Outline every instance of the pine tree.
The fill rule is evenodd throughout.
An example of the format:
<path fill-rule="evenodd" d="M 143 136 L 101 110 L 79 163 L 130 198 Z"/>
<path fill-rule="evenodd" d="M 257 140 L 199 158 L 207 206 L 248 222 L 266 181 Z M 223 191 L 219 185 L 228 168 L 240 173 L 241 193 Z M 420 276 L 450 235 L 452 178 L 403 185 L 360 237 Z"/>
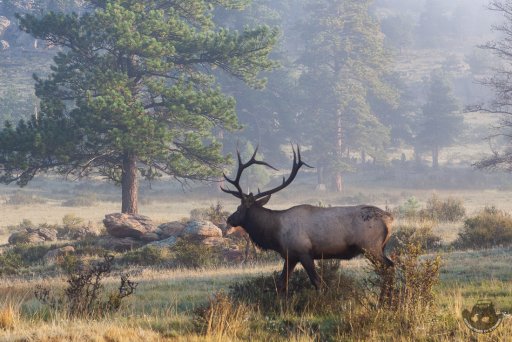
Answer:
<path fill-rule="evenodd" d="M 337 0 L 335 1 L 311 1 L 308 5 L 309 19 L 305 22 L 302 31 L 306 49 L 300 60 L 304 71 L 300 80 L 303 91 L 304 111 L 301 119 L 305 127 L 305 136 L 310 138 L 313 159 L 317 155 L 316 165 L 319 175 L 318 180 L 320 184 L 324 182 L 324 170 L 331 170 L 334 175 L 337 191 L 342 191 L 342 173 L 351 169 L 348 155 L 350 151 L 370 152 L 377 156 L 389 140 L 389 129 L 381 123 L 378 114 L 370 103 L 370 97 L 378 98 L 388 102 L 396 102 L 396 94 L 383 78 L 388 72 L 389 57 L 384 47 L 383 38 L 378 22 L 370 15 L 371 0 L 359 1 Z"/>
<path fill-rule="evenodd" d="M 439 153 L 442 148 L 449 146 L 455 142 L 455 140 L 462 130 L 463 126 L 463 117 L 457 113 L 459 106 L 448 81 L 441 71 L 437 70 L 432 73 L 430 80 L 427 101 L 422 108 L 422 118 L 418 133 L 416 137 L 416 149 L 419 151 L 430 149 L 432 153 L 432 168 L 438 168 L 439 164 Z"/>
<path fill-rule="evenodd" d="M 36 78 L 36 94 L 41 101 L 41 113 L 27 122 L 21 121 L 15 126 L 8 123 L 0 134 L 0 181 L 25 185 L 38 173 L 51 170 L 66 175 L 84 176 L 98 174 L 122 185 L 122 212 L 136 213 L 139 176 L 149 179 L 165 174 L 177 179 L 206 180 L 218 177 L 228 159 L 223 156 L 215 134 L 216 129 L 232 130 L 238 128 L 234 99 L 221 93 L 212 70 L 221 70 L 254 87 L 262 87 L 265 80 L 258 78 L 259 71 L 272 69 L 276 64 L 267 58 L 278 37 L 276 30 L 261 26 L 241 32 L 225 29 L 214 24 L 213 15 L 217 7 L 237 8 L 243 5 L 243 1 L 235 0 L 216 1 L 194 0 L 179 3 L 160 0 L 143 1 L 127 0 L 90 0 L 91 10 L 81 14 L 48 13 L 40 17 L 28 14 L 19 16 L 21 28 L 35 37 L 64 48 L 54 59 L 51 75 L 47 79 Z"/>

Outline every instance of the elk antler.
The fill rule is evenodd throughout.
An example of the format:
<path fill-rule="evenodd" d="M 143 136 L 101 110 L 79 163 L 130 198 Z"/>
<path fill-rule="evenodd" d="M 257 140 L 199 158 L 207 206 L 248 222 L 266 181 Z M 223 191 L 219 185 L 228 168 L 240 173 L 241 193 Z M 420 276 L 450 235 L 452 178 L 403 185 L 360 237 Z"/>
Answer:
<path fill-rule="evenodd" d="M 238 168 L 236 176 L 234 180 L 229 179 L 225 174 L 223 174 L 224 178 L 235 187 L 237 191 L 226 189 L 222 187 L 220 189 L 224 192 L 231 194 L 240 199 L 242 199 L 244 194 L 239 183 L 243 170 L 250 166 L 254 164 L 263 165 L 268 167 L 277 171 L 278 170 L 266 162 L 260 161 L 255 159 L 259 145 L 255 150 L 252 156 L 248 162 L 244 163 L 243 164 L 240 153 L 237 149 L 238 164 Z"/>
<path fill-rule="evenodd" d="M 299 170 L 303 165 L 307 167 L 312 168 L 312 167 L 301 160 L 300 148 L 297 144 L 297 154 L 292 144 L 293 158 L 293 163 L 292 170 L 287 180 L 283 176 L 283 181 L 281 185 L 273 189 L 267 191 L 261 192 L 259 190 L 257 195 L 255 195 L 255 199 L 261 198 L 275 193 L 283 189 L 292 183 L 297 174 Z"/>

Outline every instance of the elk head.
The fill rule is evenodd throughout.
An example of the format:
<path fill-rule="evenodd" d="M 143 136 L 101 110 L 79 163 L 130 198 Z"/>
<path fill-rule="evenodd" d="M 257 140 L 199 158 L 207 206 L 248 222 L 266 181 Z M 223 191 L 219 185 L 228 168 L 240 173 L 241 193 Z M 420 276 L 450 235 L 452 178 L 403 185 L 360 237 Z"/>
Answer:
<path fill-rule="evenodd" d="M 300 148 L 297 145 L 297 153 L 292 145 L 293 155 L 293 163 L 291 172 L 288 178 L 283 177 L 282 184 L 270 190 L 261 192 L 258 188 L 258 194 L 251 193 L 247 194 L 243 193 L 242 189 L 239 183 L 242 174 L 245 169 L 252 165 L 262 165 L 268 167 L 277 171 L 277 169 L 264 161 L 256 160 L 256 155 L 258 148 L 256 148 L 252 156 L 248 162 L 243 163 L 239 151 L 237 151 L 238 163 L 238 170 L 235 179 L 230 179 L 224 173 L 224 178 L 236 188 L 236 191 L 227 189 L 221 187 L 221 190 L 234 196 L 240 199 L 241 203 L 233 214 L 228 217 L 227 221 L 228 225 L 235 226 L 244 226 L 248 210 L 257 207 L 263 207 L 270 199 L 271 195 L 283 189 L 293 182 L 301 166 L 311 167 L 301 160 Z"/>

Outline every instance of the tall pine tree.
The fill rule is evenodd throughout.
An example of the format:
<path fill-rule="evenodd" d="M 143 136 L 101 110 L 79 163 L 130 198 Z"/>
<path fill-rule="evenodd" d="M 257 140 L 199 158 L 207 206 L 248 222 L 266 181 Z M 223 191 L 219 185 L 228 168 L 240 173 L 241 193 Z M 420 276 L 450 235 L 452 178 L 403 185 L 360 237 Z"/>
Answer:
<path fill-rule="evenodd" d="M 259 71 L 272 69 L 275 65 L 268 57 L 277 37 L 277 31 L 264 26 L 239 32 L 217 27 L 212 18 L 216 7 L 239 8 L 243 2 L 239 0 L 214 1 L 206 0 L 191 0 L 186 2 L 118 0 L 93 0 L 90 11 L 82 14 L 48 13 L 40 17 L 28 14 L 19 17 L 22 29 L 37 38 L 65 48 L 55 57 L 51 75 L 45 79 L 36 78 L 36 95 L 41 99 L 41 114 L 28 122 L 20 121 L 16 127 L 8 123 L 0 134 L 0 179 L 7 184 L 14 181 L 23 186 L 38 173 L 50 170 L 66 175 L 85 176 L 95 173 L 122 184 L 122 213 L 137 213 L 138 179 L 142 176 L 149 179 L 164 174 L 180 179 L 205 180 L 217 177 L 226 161 L 215 135 L 215 129 L 232 130 L 238 128 L 234 99 L 222 93 L 213 74 L 213 69 L 222 70 L 254 87 L 262 86 L 264 81 L 258 78 Z"/>
<path fill-rule="evenodd" d="M 370 152 L 377 156 L 389 139 L 389 129 L 381 123 L 378 114 L 369 102 L 371 97 L 390 102 L 396 101 L 396 93 L 385 81 L 384 76 L 388 73 L 389 57 L 384 47 L 383 38 L 379 24 L 370 13 L 371 0 L 357 1 L 340 0 L 330 1 L 309 1 L 307 12 L 312 13 L 303 25 L 304 52 L 300 60 L 304 70 L 301 81 L 305 109 L 301 118 L 305 128 L 305 136 L 309 138 L 319 175 L 318 180 L 320 184 L 324 182 L 324 172 L 329 169 L 334 176 L 337 191 L 342 191 L 342 173 L 350 169 L 349 160 L 349 151 L 356 150 L 362 153 Z"/>

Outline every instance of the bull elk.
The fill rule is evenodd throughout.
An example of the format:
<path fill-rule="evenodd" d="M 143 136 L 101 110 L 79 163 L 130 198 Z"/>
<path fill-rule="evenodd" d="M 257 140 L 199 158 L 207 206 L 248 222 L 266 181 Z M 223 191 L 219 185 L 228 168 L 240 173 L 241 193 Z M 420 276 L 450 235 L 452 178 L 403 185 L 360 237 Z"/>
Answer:
<path fill-rule="evenodd" d="M 390 236 L 393 219 L 391 214 L 374 206 L 364 205 L 326 208 L 307 205 L 298 205 L 285 210 L 273 210 L 264 208 L 273 194 L 290 185 L 303 165 L 311 167 L 301 160 L 300 147 L 293 148 L 293 166 L 288 178 L 283 177 L 282 184 L 268 191 L 245 194 L 239 183 L 243 171 L 250 166 L 257 164 L 277 170 L 264 161 L 256 160 L 256 150 L 248 162 L 243 163 L 238 151 L 238 168 L 235 178 L 231 179 L 224 175 L 225 180 L 237 189 L 220 188 L 221 190 L 242 200 L 237 210 L 227 218 L 228 226 L 240 226 L 246 230 L 252 240 L 260 247 L 278 252 L 284 260 L 283 270 L 278 279 L 277 288 L 279 292 L 287 291 L 288 279 L 299 261 L 306 271 L 313 286 L 318 289 L 321 284 L 321 280 L 315 268 L 314 259 L 350 259 L 364 252 L 372 254 L 372 259 L 388 267 L 393 266 L 393 262 L 385 256 L 384 249 Z"/>

